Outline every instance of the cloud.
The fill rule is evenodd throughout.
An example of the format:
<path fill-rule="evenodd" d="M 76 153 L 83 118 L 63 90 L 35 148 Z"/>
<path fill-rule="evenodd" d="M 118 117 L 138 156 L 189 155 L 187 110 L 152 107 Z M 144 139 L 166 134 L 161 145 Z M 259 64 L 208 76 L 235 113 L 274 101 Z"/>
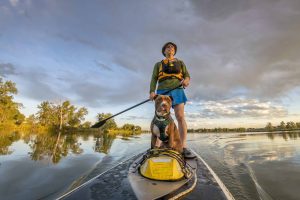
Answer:
<path fill-rule="evenodd" d="M 18 5 L 19 1 L 20 0 L 9 0 L 10 4 L 14 7 L 16 7 Z"/>
<path fill-rule="evenodd" d="M 19 95 L 26 97 L 30 99 L 43 101 L 46 100 L 54 100 L 65 99 L 64 95 L 59 93 L 59 92 L 54 85 L 53 77 L 49 74 L 41 67 L 35 68 L 27 67 L 16 65 L 9 63 L 0 64 L 0 75 L 4 76 L 14 75 L 13 77 L 9 77 L 16 83 L 18 90 Z"/>
<path fill-rule="evenodd" d="M 99 61 L 95 60 L 96 65 L 105 70 L 107 70 L 112 71 L 111 67 L 110 67 L 103 63 Z"/>
<path fill-rule="evenodd" d="M 296 8 L 300 8 L 300 4 L 295 1 L 277 1 L 273 4 L 263 3 L 256 1 L 251 1 L 252 3 L 241 1 L 234 3 L 236 1 L 229 1 L 222 9 L 220 1 L 192 1 L 194 6 L 194 10 L 200 9 L 198 13 L 194 12 L 198 18 L 198 23 L 195 19 L 195 27 L 190 33 L 198 33 L 185 37 L 182 36 L 185 51 L 184 56 L 192 77 L 191 87 L 193 88 L 190 94 L 192 99 L 218 100 L 230 97 L 236 93 L 237 88 L 244 88 L 243 94 L 249 98 L 280 98 L 283 94 L 287 94 L 293 89 L 300 86 L 295 75 L 299 73 L 299 57 L 295 54 L 300 51 L 299 35 L 300 29 L 298 25 L 299 15 L 296 11 Z M 286 63 L 280 65 L 280 71 L 284 72 L 284 76 L 265 78 L 275 71 L 274 67 L 280 63 Z M 200 12 L 202 9 L 208 11 Z"/>
<path fill-rule="evenodd" d="M 300 87 L 299 76 L 300 78 L 300 63 L 296 62 L 284 61 L 280 61 L 282 62 L 275 63 L 269 66 L 269 70 L 264 73 L 260 76 L 261 86 L 260 84 L 260 89 L 254 90 L 253 93 L 261 93 L 258 95 L 262 96 L 266 96 L 271 97 L 278 95 L 283 95 L 290 91 L 291 89 Z"/>
<path fill-rule="evenodd" d="M 200 108 L 199 112 L 186 113 L 187 117 L 192 119 L 199 118 L 217 119 L 220 118 L 276 118 L 285 117 L 288 115 L 288 111 L 284 106 L 267 101 L 262 101 L 255 99 L 251 99 L 235 98 L 231 99 L 216 101 L 204 101 L 199 103 L 198 105 Z"/>
<path fill-rule="evenodd" d="M 32 3 L 24 9 L 29 13 L 32 19 L 27 19 L 12 12 L 1 20 L 5 24 L 0 42 L 9 41 L 6 48 L 0 47 L 1 51 L 12 56 L 22 64 L 23 60 L 18 55 L 28 52 L 32 55 L 57 60 L 56 67 L 45 62 L 38 63 L 48 68 L 46 78 L 41 80 L 35 75 L 27 74 L 23 77 L 28 85 L 29 90 L 37 88 L 37 92 L 33 94 L 28 91 L 28 95 L 37 98 L 70 95 L 86 105 L 95 106 L 101 104 L 109 104 L 113 105 L 133 102 L 146 97 L 149 89 L 150 79 L 154 64 L 162 59 L 161 46 L 167 41 L 174 41 L 178 46 L 177 56 L 185 61 L 192 78 L 190 87 L 186 90 L 189 98 L 193 101 L 204 101 L 221 102 L 225 99 L 232 99 L 240 95 L 248 99 L 256 99 L 260 102 L 267 102 L 288 95 L 290 91 L 300 86 L 298 79 L 300 71 L 298 51 L 300 53 L 299 1 L 293 0 L 262 1 L 230 0 L 225 2 L 220 0 L 211 1 L 207 0 L 191 1 L 157 1 L 157 4 L 146 1 L 138 1 L 124 2 L 110 1 L 104 2 L 93 1 L 83 5 L 82 1 L 75 0 L 71 3 L 67 1 L 45 1 L 41 3 Z M 62 75 L 60 81 L 55 80 L 55 76 L 59 76 L 60 68 L 69 72 Z M 246 111 L 242 113 L 229 109 L 228 116 L 235 112 L 249 116 Z M 209 110 L 212 118 L 217 111 Z M 26 76 L 32 77 L 34 81 L 29 81 Z"/>
<path fill-rule="evenodd" d="M 190 1 L 193 6 L 194 12 L 202 17 L 207 20 L 225 20 L 229 17 L 236 14 L 237 13 L 242 12 L 248 9 L 250 9 L 251 4 L 249 1 L 245 0 L 226 0 L 225 4 L 224 1 L 220 0 L 216 0 L 212 1 L 208 0 L 192 0 Z M 258 3 L 260 2 L 255 2 Z"/>
<path fill-rule="evenodd" d="M 0 76 L 7 77 L 9 75 L 15 75 L 16 73 L 16 69 L 14 65 L 10 63 L 0 63 Z"/>
<path fill-rule="evenodd" d="M 151 117 L 141 116 L 128 116 L 124 117 L 121 117 L 122 120 L 134 121 L 137 120 L 148 120 L 152 119 L 152 115 Z"/>
<path fill-rule="evenodd" d="M 55 88 L 60 88 L 59 87 L 55 87 L 53 81 L 51 80 L 52 78 L 49 74 L 37 71 L 26 71 L 22 73 L 19 74 L 22 76 L 27 77 L 20 80 L 21 85 L 20 83 L 18 86 L 19 90 L 25 97 L 30 98 L 35 100 L 44 101 L 48 100 L 51 101 L 55 101 L 62 100 L 66 99 L 66 98 L 63 93 L 61 93 Z"/>

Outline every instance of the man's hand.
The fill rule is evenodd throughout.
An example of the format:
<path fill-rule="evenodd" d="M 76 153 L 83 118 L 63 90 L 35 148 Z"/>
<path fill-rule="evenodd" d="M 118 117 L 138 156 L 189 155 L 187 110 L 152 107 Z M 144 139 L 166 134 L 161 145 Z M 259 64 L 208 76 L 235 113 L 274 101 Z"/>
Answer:
<path fill-rule="evenodd" d="M 190 82 L 190 80 L 191 79 L 187 78 L 183 80 L 182 84 L 184 88 L 188 87 Z"/>
<path fill-rule="evenodd" d="M 150 99 L 153 101 L 154 100 L 156 96 L 155 92 L 151 92 L 149 98 Z"/>

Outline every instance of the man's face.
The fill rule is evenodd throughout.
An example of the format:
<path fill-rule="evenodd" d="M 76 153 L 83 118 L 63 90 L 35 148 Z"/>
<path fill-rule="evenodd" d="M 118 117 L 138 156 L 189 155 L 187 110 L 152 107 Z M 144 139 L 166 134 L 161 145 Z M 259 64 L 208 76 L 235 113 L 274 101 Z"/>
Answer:
<path fill-rule="evenodd" d="M 167 55 L 174 55 L 175 53 L 175 48 L 172 44 L 168 44 L 165 49 L 165 52 L 163 52 Z"/>

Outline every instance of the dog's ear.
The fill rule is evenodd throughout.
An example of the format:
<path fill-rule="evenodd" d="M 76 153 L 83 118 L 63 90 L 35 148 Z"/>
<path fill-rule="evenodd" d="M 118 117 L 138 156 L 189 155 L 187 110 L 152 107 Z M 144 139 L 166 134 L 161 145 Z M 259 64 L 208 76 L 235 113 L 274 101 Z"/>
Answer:
<path fill-rule="evenodd" d="M 173 99 L 173 97 L 172 96 L 168 96 L 170 101 L 170 105 L 172 105 Z"/>

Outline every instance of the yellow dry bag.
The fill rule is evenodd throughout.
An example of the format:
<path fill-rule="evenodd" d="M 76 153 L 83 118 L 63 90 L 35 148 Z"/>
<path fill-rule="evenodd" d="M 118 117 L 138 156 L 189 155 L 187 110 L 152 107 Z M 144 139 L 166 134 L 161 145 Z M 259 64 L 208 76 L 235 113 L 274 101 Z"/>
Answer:
<path fill-rule="evenodd" d="M 141 164 L 139 170 L 142 176 L 143 176 L 150 179 L 156 180 L 173 181 L 180 180 L 185 176 L 183 168 L 185 167 L 184 160 L 180 154 L 178 152 L 170 150 L 155 149 L 151 149 L 146 157 Z"/>

